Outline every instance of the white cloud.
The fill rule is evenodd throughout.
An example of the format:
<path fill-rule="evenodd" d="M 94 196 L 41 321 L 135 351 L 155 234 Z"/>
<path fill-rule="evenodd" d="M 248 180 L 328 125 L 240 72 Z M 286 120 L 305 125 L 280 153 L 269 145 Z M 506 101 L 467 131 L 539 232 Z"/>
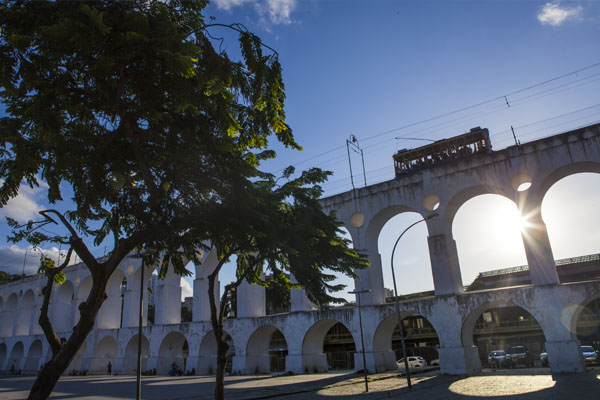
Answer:
<path fill-rule="evenodd" d="M 260 16 L 264 19 L 268 18 L 271 23 L 276 24 L 288 24 L 292 22 L 291 15 L 295 9 L 297 4 L 297 0 L 215 0 L 215 3 L 219 9 L 230 10 L 234 7 L 242 6 L 246 4 L 251 4 Z"/>
<path fill-rule="evenodd" d="M 9 246 L 0 246 L 0 270 L 12 274 L 20 274 L 24 271 L 26 275 L 34 275 L 36 274 L 40 264 L 40 257 L 42 253 L 56 262 L 58 258 L 59 249 L 55 247 L 49 249 L 35 250 L 30 246 L 26 248 L 22 248 L 16 245 Z M 79 261 L 75 255 L 72 255 L 70 262 L 71 265 Z M 64 257 L 67 252 L 63 249 L 61 252 L 62 257 L 61 261 L 64 261 Z M 24 256 L 27 251 L 27 257 Z"/>
<path fill-rule="evenodd" d="M 566 21 L 573 20 L 577 20 L 582 18 L 583 6 L 571 7 L 563 7 L 557 2 L 555 3 L 546 3 L 540 11 L 537 17 L 540 22 L 544 25 L 559 26 Z"/>
<path fill-rule="evenodd" d="M 181 301 L 184 301 L 186 297 L 192 297 L 193 295 L 193 290 L 190 284 L 187 280 L 182 277 L 181 280 Z"/>
<path fill-rule="evenodd" d="M 245 3 L 247 3 L 251 0 L 215 0 L 215 4 L 216 4 L 218 8 L 228 10 L 230 10 L 232 7 L 239 6 Z"/>
<path fill-rule="evenodd" d="M 4 207 L 0 208 L 0 218 L 9 217 L 13 218 L 22 223 L 41 216 L 37 213 L 44 208 L 38 203 L 40 198 L 44 198 L 48 185 L 44 182 L 38 179 L 39 187 L 32 188 L 25 184 L 20 184 L 19 193 L 15 198 L 10 199 Z M 0 185 L 2 185 L 4 181 L 0 179 Z"/>

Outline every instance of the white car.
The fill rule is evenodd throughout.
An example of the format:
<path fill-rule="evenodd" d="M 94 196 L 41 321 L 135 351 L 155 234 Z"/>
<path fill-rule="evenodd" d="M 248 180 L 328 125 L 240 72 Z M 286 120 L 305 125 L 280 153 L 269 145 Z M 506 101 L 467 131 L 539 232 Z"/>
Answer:
<path fill-rule="evenodd" d="M 431 366 L 440 366 L 440 362 L 439 359 L 435 359 L 433 360 L 428 364 Z"/>
<path fill-rule="evenodd" d="M 410 369 L 417 368 L 426 367 L 427 363 L 422 357 L 418 356 L 409 356 L 408 359 L 408 365 Z M 397 361 L 397 365 L 399 369 L 405 369 L 405 362 L 403 357 L 402 359 L 401 359 Z"/>

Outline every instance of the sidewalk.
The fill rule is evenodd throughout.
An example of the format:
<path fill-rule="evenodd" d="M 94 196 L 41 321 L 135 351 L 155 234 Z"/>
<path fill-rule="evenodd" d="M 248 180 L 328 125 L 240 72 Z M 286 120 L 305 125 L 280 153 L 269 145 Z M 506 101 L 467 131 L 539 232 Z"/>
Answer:
<path fill-rule="evenodd" d="M 441 375 L 435 370 L 412 376 L 413 391 L 408 391 L 405 378 L 395 373 L 369 374 L 369 393 L 365 393 L 364 379 L 362 375 L 347 372 L 282 376 L 234 376 L 225 378 L 225 397 L 229 400 L 273 399 L 296 400 L 346 398 L 375 399 L 401 398 L 405 400 L 418 399 L 507 399 L 600 399 L 600 368 L 584 373 L 552 376 L 547 369 L 518 369 L 497 371 L 485 370 L 477 376 L 464 377 Z M 86 376 L 82 377 L 62 377 L 50 399 L 79 400 L 118 400 L 135 398 L 135 376 Z M 143 400 L 213 400 L 214 376 L 179 377 L 153 376 L 143 377 L 142 396 Z M 0 376 L 0 400 L 20 400 L 25 398 L 35 378 L 30 376 Z"/>

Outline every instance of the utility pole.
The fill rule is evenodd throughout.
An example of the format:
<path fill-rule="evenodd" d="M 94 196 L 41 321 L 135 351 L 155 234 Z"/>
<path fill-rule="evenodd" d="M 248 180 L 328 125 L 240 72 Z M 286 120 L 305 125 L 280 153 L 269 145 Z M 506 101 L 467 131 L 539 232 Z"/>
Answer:
<path fill-rule="evenodd" d="M 511 129 L 513 136 L 516 146 L 519 146 L 520 144 L 517 139 L 516 136 L 513 126 L 511 124 Z"/>
<path fill-rule="evenodd" d="M 357 302 L 359 314 L 359 321 L 361 340 L 362 354 L 363 362 L 363 366 L 365 385 L 365 389 L 368 393 L 368 371 L 366 365 L 365 350 L 363 334 L 362 323 L 361 309 L 360 294 L 367 293 L 371 292 L 371 289 L 364 289 L 362 290 L 355 290 L 347 293 L 356 294 L 357 298 Z"/>
<path fill-rule="evenodd" d="M 25 268 L 27 256 L 28 249 L 27 248 L 25 254 L 24 258 L 23 267 L 22 275 L 25 275 Z"/>
<path fill-rule="evenodd" d="M 353 178 L 353 174 L 350 154 L 350 150 L 351 146 L 353 151 L 361 155 L 364 183 L 365 187 L 367 186 L 366 175 L 363 150 L 359 147 L 357 139 L 355 135 L 350 135 L 349 139 L 346 139 L 347 151 L 348 158 L 350 170 L 351 183 L 354 190 L 355 188 Z"/>

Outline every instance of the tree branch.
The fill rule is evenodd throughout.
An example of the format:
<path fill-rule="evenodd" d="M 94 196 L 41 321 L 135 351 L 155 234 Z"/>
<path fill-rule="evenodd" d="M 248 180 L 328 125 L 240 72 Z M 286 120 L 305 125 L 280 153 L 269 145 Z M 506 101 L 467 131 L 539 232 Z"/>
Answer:
<path fill-rule="evenodd" d="M 230 29 L 235 31 L 239 33 L 249 33 L 248 29 L 242 24 L 241 23 L 225 24 L 216 23 L 212 23 L 210 24 L 204 25 L 203 28 L 205 29 L 213 27 L 222 27 Z M 279 53 L 273 48 L 267 45 L 261 40 L 259 39 L 260 44 L 264 47 L 268 49 L 278 56 L 279 56 Z"/>
<path fill-rule="evenodd" d="M 61 213 L 56 210 L 52 209 L 47 209 L 49 210 L 45 210 L 39 211 L 39 214 L 43 215 L 45 218 L 49 220 L 58 225 L 58 224 L 52 217 L 47 214 L 52 213 L 58 216 L 64 226 L 68 229 L 72 236 L 78 237 L 78 235 L 76 231 L 72 225 L 70 223 Z"/>
<path fill-rule="evenodd" d="M 44 298 L 40 311 L 39 323 L 52 350 L 53 354 L 53 358 L 58 354 L 62 347 L 62 344 L 53 327 L 48 316 L 48 311 L 50 299 L 52 291 L 52 286 L 54 282 L 54 277 L 61 272 L 68 266 L 73 250 L 72 246 L 69 249 L 63 264 L 57 268 L 45 271 L 48 280 L 46 285 L 42 290 Z"/>

